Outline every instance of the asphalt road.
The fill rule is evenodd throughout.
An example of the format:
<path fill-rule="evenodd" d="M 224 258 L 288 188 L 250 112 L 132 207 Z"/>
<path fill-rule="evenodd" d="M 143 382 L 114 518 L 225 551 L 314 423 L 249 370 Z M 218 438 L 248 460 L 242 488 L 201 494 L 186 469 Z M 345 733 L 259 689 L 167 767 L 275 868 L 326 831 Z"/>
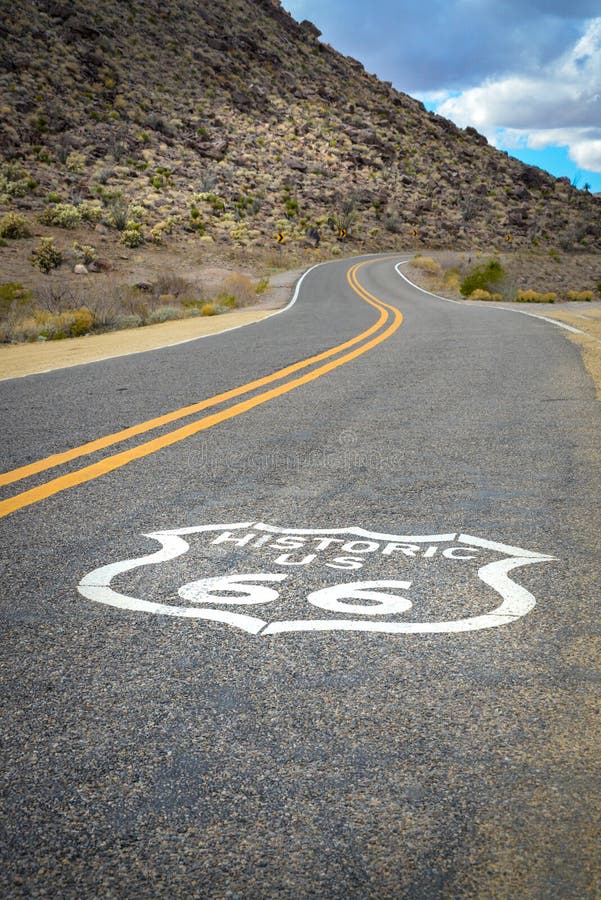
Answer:
<path fill-rule="evenodd" d="M 3 662 L 3 832 L 0 883 L 5 897 L 490 898 L 590 898 L 601 896 L 599 714 L 599 407 L 578 350 L 555 326 L 512 312 L 439 301 L 413 289 L 394 270 L 401 256 L 325 264 L 306 275 L 294 306 L 262 323 L 187 345 L 1 383 L 2 469 L 16 480 L 1 487 Z M 184 408 L 183 414 L 134 433 L 122 431 Z M 111 440 L 69 453 L 108 434 Z"/>

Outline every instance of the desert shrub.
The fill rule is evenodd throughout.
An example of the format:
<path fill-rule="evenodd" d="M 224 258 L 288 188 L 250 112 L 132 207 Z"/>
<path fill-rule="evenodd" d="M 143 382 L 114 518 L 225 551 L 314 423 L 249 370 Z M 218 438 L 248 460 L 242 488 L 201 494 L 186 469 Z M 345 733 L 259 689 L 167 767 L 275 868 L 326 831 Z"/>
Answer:
<path fill-rule="evenodd" d="M 234 212 L 237 218 L 243 218 L 247 215 L 254 216 L 259 212 L 262 206 L 262 201 L 251 196 L 242 196 L 234 203 Z"/>
<path fill-rule="evenodd" d="M 122 286 L 118 292 L 119 313 L 131 314 L 139 316 L 143 323 L 147 321 L 150 311 L 157 305 L 153 296 L 134 287 Z"/>
<path fill-rule="evenodd" d="M 499 260 L 495 259 L 491 259 L 486 263 L 484 263 L 474 268 L 471 273 L 464 278 L 460 285 L 460 291 L 463 296 L 468 297 L 476 290 L 480 289 L 490 291 L 492 287 L 500 282 L 505 278 L 506 274 Z"/>
<path fill-rule="evenodd" d="M 199 315 L 202 307 L 207 301 L 202 299 L 196 299 L 186 298 L 181 301 L 182 311 L 184 316 L 193 315 Z"/>
<path fill-rule="evenodd" d="M 233 296 L 236 300 L 238 306 L 244 306 L 252 304 L 256 299 L 256 288 L 251 279 L 245 275 L 236 273 L 229 276 L 224 279 L 217 294 L 217 299 L 220 304 L 224 306 L 224 299 Z"/>
<path fill-rule="evenodd" d="M 590 290 L 578 291 L 571 290 L 566 293 L 567 300 L 572 301 L 592 301 L 593 295 L 593 291 Z"/>
<path fill-rule="evenodd" d="M 130 221 L 127 225 L 122 234 L 121 241 L 122 243 L 131 248 L 136 248 L 140 246 L 144 243 L 144 236 L 142 232 L 142 228 L 139 223 Z"/>
<path fill-rule="evenodd" d="M 10 330 L 10 336 L 13 341 L 57 340 L 69 337 L 81 336 L 91 331 L 94 325 L 94 317 L 92 312 L 84 306 L 78 309 L 54 313 L 43 310 L 38 310 L 32 315 L 24 318 L 13 325 Z"/>
<path fill-rule="evenodd" d="M 53 238 L 49 238 L 41 237 L 39 246 L 32 252 L 31 260 L 33 265 L 40 269 L 43 273 L 47 274 L 52 270 L 59 267 L 62 262 L 62 253 L 55 247 Z"/>
<path fill-rule="evenodd" d="M 91 331 L 94 325 L 94 317 L 92 312 L 86 307 L 82 307 L 72 311 L 65 312 L 61 314 L 68 332 L 69 336 L 79 336 L 87 333 Z"/>
<path fill-rule="evenodd" d="M 540 303 L 554 303 L 557 298 L 557 294 L 552 292 L 547 293 L 543 293 L 532 290 L 518 290 L 515 298 L 517 302 Z"/>
<path fill-rule="evenodd" d="M 10 198 L 20 198 L 25 196 L 36 188 L 37 184 L 34 179 L 21 170 L 17 165 L 11 164 L 6 164 L 0 170 L 0 199 L 4 202 Z"/>
<path fill-rule="evenodd" d="M 24 307 L 31 302 L 31 292 L 23 288 L 23 285 L 19 283 L 9 282 L 0 284 L 0 316 L 4 318 L 13 310 Z"/>
<path fill-rule="evenodd" d="M 17 239 L 30 237 L 32 233 L 27 218 L 20 214 L 9 212 L 4 215 L 0 220 L 0 238 Z"/>
<path fill-rule="evenodd" d="M 194 200 L 196 202 L 204 202 L 209 204 L 214 215 L 219 215 L 225 211 L 225 202 L 217 194 L 208 192 L 202 192 L 195 195 Z"/>
<path fill-rule="evenodd" d="M 68 310 L 73 310 L 81 307 L 81 299 L 79 295 L 68 286 L 60 282 L 48 282 L 36 288 L 35 295 L 36 307 L 52 313 L 56 313 Z"/>
<path fill-rule="evenodd" d="M 502 299 L 502 296 L 499 294 L 492 294 L 491 292 L 481 289 L 477 289 L 470 294 L 468 299 L 473 300 L 498 301 Z"/>
<path fill-rule="evenodd" d="M 455 293 L 460 293 L 461 276 L 459 270 L 455 269 L 449 269 L 444 272 L 443 282 L 446 289 Z"/>
<path fill-rule="evenodd" d="M 295 198 L 287 197 L 284 202 L 285 210 L 285 214 L 286 218 L 291 219 L 297 216 L 299 212 L 299 203 Z"/>
<path fill-rule="evenodd" d="M 82 217 L 78 207 L 68 203 L 58 203 L 48 206 L 40 218 L 42 224 L 59 227 L 67 229 L 73 229 L 81 225 Z"/>
<path fill-rule="evenodd" d="M 188 294 L 193 290 L 193 285 L 188 280 L 174 272 L 166 269 L 158 278 L 153 287 L 153 292 L 158 297 L 165 295 L 172 295 L 178 298 Z"/>
<path fill-rule="evenodd" d="M 200 310 L 201 316 L 212 316 L 217 314 L 217 307 L 215 303 L 210 302 L 203 304 Z"/>
<path fill-rule="evenodd" d="M 83 221 L 95 224 L 99 223 L 102 219 L 104 213 L 102 205 L 98 201 L 85 200 L 79 205 L 78 210 Z"/>
<path fill-rule="evenodd" d="M 74 242 L 73 247 L 77 259 L 85 265 L 89 265 L 97 259 L 98 255 L 96 249 L 90 245 L 82 245 L 77 242 Z"/>
<path fill-rule="evenodd" d="M 28 316 L 6 328 L 6 333 L 5 340 L 15 342 L 28 342 L 37 340 L 40 335 L 40 326 L 34 316 Z"/>
<path fill-rule="evenodd" d="M 180 310 L 174 307 L 168 306 L 161 306 L 151 312 L 147 319 L 148 324 L 152 324 L 161 323 L 166 321 L 179 319 L 181 315 Z"/>
<path fill-rule="evenodd" d="M 107 220 L 110 225 L 120 231 L 124 231 L 128 225 L 130 218 L 129 204 L 120 197 L 113 197 L 109 204 L 109 211 Z"/>
<path fill-rule="evenodd" d="M 440 264 L 430 257 L 424 257 L 418 255 L 412 259 L 411 264 L 413 267 L 432 276 L 439 276 L 443 273 Z"/>
<path fill-rule="evenodd" d="M 142 317 L 131 312 L 130 314 L 125 314 L 117 315 L 113 321 L 114 328 L 121 329 L 138 328 L 144 324 Z"/>
<path fill-rule="evenodd" d="M 201 236 L 206 232 L 206 225 L 201 215 L 200 211 L 196 206 L 192 206 L 190 211 L 189 228 L 196 232 Z"/>
<path fill-rule="evenodd" d="M 266 292 L 269 287 L 269 278 L 265 277 L 260 279 L 255 288 L 255 292 L 257 295 L 261 295 Z"/>
<path fill-rule="evenodd" d="M 398 213 L 390 211 L 385 217 L 384 222 L 384 226 L 387 231 L 393 234 L 398 234 L 402 233 L 403 227 L 403 221 Z"/>
<path fill-rule="evenodd" d="M 172 216 L 167 219 L 157 223 L 149 230 L 149 238 L 153 243 L 162 244 L 164 236 L 172 233 L 174 224 L 174 220 Z"/>
<path fill-rule="evenodd" d="M 84 171 L 86 164 L 86 157 L 81 153 L 77 151 L 72 151 L 67 157 L 65 161 L 66 168 L 75 173 L 81 173 Z"/>

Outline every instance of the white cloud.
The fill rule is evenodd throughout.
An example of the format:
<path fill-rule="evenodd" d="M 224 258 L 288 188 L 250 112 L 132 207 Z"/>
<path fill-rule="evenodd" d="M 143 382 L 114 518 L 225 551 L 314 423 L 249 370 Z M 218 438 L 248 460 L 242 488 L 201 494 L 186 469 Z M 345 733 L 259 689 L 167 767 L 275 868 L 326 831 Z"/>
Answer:
<path fill-rule="evenodd" d="M 576 43 L 555 59 L 549 59 L 535 76 L 515 74 L 495 80 L 491 79 L 456 96 L 449 96 L 438 105 L 437 111 L 462 126 L 473 125 L 494 143 L 509 147 L 526 146 L 536 150 L 553 145 L 568 147 L 571 158 L 581 168 L 601 172 L 601 17 L 588 21 L 585 32 Z"/>
<path fill-rule="evenodd" d="M 574 143 L 571 147 L 570 154 L 572 158 L 580 168 L 593 172 L 601 172 L 601 129 L 598 138 L 590 140 L 585 139 Z"/>

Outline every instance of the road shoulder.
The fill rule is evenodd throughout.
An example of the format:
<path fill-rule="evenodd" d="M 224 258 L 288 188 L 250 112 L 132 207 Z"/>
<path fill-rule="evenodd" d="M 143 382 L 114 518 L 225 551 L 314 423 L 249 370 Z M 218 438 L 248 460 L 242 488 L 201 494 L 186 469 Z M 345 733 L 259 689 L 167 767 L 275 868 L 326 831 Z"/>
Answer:
<path fill-rule="evenodd" d="M 131 329 L 55 341 L 26 344 L 0 345 L 0 381 L 61 369 L 126 355 L 154 350 L 213 335 L 261 321 L 284 307 L 290 298 L 295 284 L 303 270 L 294 270 L 276 275 L 271 279 L 269 288 L 260 303 L 255 306 L 212 317 L 194 317 Z"/>

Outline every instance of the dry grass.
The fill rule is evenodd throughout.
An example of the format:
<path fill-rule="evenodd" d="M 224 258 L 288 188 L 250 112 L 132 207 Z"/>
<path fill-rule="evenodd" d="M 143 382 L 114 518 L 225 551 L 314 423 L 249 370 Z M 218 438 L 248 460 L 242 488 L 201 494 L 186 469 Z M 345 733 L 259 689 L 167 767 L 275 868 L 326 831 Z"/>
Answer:
<path fill-rule="evenodd" d="M 115 274 L 96 275 L 75 281 L 45 279 L 29 292 L 19 284 L 0 285 L 0 342 L 15 342 L 57 339 L 80 334 L 132 328 L 195 315 L 211 316 L 256 304 L 269 282 L 266 278 L 254 279 L 247 273 L 233 272 L 206 280 L 199 276 L 189 278 L 166 268 L 152 281 L 141 281 L 136 285 L 125 283 Z"/>

